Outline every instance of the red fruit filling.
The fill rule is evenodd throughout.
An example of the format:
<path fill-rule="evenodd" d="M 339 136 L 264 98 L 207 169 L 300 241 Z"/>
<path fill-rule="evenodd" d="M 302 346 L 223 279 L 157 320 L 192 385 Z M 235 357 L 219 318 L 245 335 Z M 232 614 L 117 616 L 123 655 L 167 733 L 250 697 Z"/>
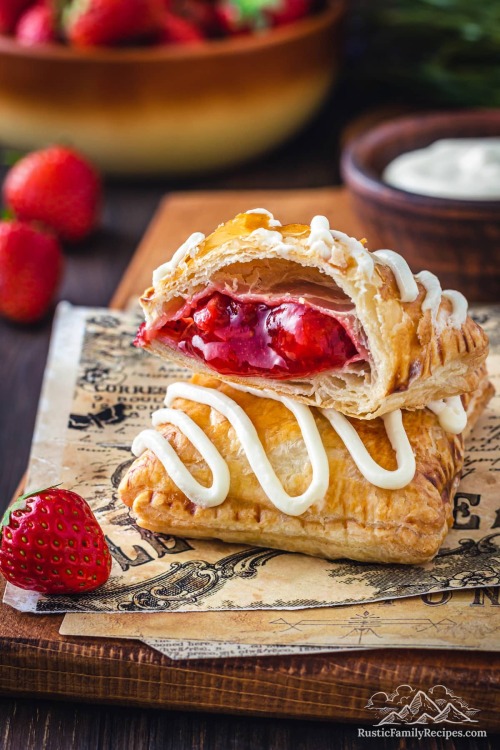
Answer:
<path fill-rule="evenodd" d="M 156 339 L 202 361 L 219 373 L 227 375 L 258 376 L 286 379 L 305 376 L 332 369 L 340 369 L 350 362 L 362 358 L 346 330 L 338 320 L 311 306 L 295 302 L 285 302 L 268 305 L 260 302 L 238 300 L 221 293 L 216 292 L 197 301 L 187 316 L 168 322 L 157 330 L 149 331 L 141 325 L 135 342 L 136 346 L 145 346 L 149 341 Z"/>

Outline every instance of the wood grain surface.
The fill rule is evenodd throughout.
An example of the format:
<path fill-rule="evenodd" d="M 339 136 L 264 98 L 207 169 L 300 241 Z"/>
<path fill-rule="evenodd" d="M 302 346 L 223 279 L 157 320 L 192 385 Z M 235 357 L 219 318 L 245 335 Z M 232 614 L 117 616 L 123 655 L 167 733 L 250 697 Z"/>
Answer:
<path fill-rule="evenodd" d="M 291 721 L 256 717 L 251 718 L 202 714 L 196 715 L 174 711 L 167 712 L 110 706 L 81 705 L 43 701 L 0 699 L 0 747 L 4 750 L 136 750 L 140 747 L 148 750 L 282 750 L 289 748 L 296 750 L 368 750 L 416 750 L 493 750 L 498 747 L 498 737 L 475 739 L 459 739 L 429 738 L 421 742 L 411 739 L 378 738 L 369 740 L 358 737 L 358 727 L 300 720 Z"/>
<path fill-rule="evenodd" d="M 58 636 L 61 615 L 23 615 L 3 606 L 0 639 L 0 693 L 136 706 L 280 717 L 294 717 L 325 720 L 329 719 L 365 723 L 371 718 L 364 706 L 375 691 L 392 692 L 398 685 L 408 683 L 426 689 L 435 684 L 444 684 L 481 711 L 477 728 L 499 730 L 500 689 L 498 682 L 500 659 L 498 654 L 458 652 L 377 650 L 359 654 L 352 653 L 311 656 L 216 660 L 193 662 L 175 662 L 139 642 L 128 640 L 78 638 Z"/>
<path fill-rule="evenodd" d="M 481 711 L 479 729 L 500 730 L 500 654 L 435 651 L 379 651 L 311 656 L 176 662 L 135 641 L 63 637 L 58 634 L 61 615 L 25 615 L 2 605 L 0 609 L 0 694 L 46 697 L 132 706 L 244 714 L 260 717 L 295 717 L 368 723 L 371 718 L 365 707 L 371 694 L 380 690 L 390 692 L 403 682 L 426 689 L 440 682 L 466 699 Z M 295 218 L 308 219 L 313 213 L 326 212 L 340 229 L 356 234 L 357 230 L 344 193 L 328 187 L 317 191 L 255 194 L 241 193 L 191 193 L 171 196 L 163 203 L 112 301 L 113 306 L 121 307 L 148 284 L 152 268 L 165 259 L 189 233 L 197 229 L 207 232 L 220 221 L 243 209 L 263 204 L 285 221 Z"/>

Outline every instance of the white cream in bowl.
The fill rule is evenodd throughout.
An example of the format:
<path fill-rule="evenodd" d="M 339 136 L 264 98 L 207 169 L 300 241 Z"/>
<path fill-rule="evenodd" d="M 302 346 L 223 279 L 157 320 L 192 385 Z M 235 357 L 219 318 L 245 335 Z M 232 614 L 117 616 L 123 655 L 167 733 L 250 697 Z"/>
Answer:
<path fill-rule="evenodd" d="M 500 137 L 487 137 L 483 138 L 439 139 L 427 147 L 401 154 L 388 164 L 382 175 L 384 181 L 391 186 L 417 194 L 442 198 L 469 200 L 500 200 Z"/>

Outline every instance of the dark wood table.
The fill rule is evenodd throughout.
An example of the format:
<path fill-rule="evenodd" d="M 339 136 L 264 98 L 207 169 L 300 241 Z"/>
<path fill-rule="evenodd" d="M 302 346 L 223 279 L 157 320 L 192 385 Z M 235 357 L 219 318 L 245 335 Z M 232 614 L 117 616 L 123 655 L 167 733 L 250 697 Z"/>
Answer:
<path fill-rule="evenodd" d="M 0 750 L 136 750 L 206 748 L 217 750 L 260 750 L 264 748 L 315 750 L 369 747 L 371 743 L 358 737 L 358 728 L 354 726 L 301 721 L 208 715 L 0 697 Z M 162 196 L 173 190 L 291 188 L 324 186 L 338 183 L 339 133 L 354 109 L 347 93 L 334 95 L 319 117 L 303 134 L 271 155 L 223 174 L 186 180 L 109 180 L 106 186 L 104 214 L 101 231 L 80 246 L 66 249 L 67 264 L 59 298 L 81 305 L 106 305 L 109 300 Z M 19 482 L 27 463 L 36 410 L 49 341 L 51 321 L 50 316 L 37 326 L 23 327 L 0 321 L 1 352 L 0 363 L 0 454 L 2 458 L 0 509 L 6 506 Z M 373 747 L 394 748 L 426 747 L 430 750 L 490 748 L 495 747 L 495 736 L 488 739 L 427 739 L 420 746 L 417 740 L 372 739 Z"/>

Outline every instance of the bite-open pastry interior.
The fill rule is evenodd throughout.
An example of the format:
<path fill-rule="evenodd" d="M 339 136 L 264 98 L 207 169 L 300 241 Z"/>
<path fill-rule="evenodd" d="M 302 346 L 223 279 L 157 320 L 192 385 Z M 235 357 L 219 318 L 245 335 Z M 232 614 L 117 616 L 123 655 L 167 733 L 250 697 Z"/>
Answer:
<path fill-rule="evenodd" d="M 402 257 L 391 251 L 368 252 L 363 243 L 330 228 L 326 217 L 314 217 L 310 226 L 301 224 L 282 225 L 263 209 L 255 209 L 227 222 L 206 238 L 200 232 L 191 236 L 170 261 L 154 271 L 153 285 L 140 299 L 147 319 L 138 334 L 137 344 L 158 355 L 203 373 L 222 376 L 225 380 L 267 390 L 316 406 L 333 407 L 347 415 L 369 419 L 399 408 L 423 408 L 429 401 L 472 391 L 478 387 L 478 371 L 487 354 L 487 338 L 479 326 L 468 316 L 466 299 L 454 290 L 442 290 L 437 278 L 425 270 L 414 276 Z"/>

